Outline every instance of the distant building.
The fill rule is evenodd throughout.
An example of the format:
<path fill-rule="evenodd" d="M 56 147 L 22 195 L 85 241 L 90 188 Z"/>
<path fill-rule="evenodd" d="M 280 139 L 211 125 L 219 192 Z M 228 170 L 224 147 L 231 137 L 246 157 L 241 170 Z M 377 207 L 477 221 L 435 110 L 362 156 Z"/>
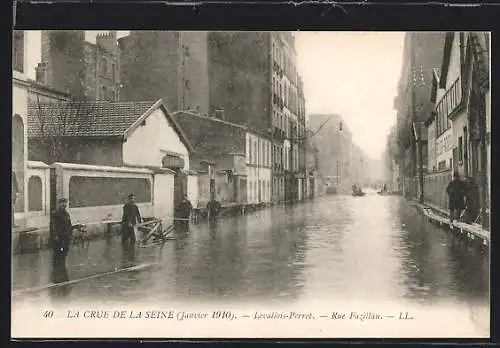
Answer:
<path fill-rule="evenodd" d="M 116 30 L 105 34 L 98 34 L 95 44 L 85 41 L 85 30 L 43 30 L 41 36 L 41 61 L 36 68 L 36 81 L 57 91 L 66 93 L 80 99 L 118 101 L 120 96 L 120 58 L 121 52 L 118 46 Z"/>
<path fill-rule="evenodd" d="M 224 205 L 235 203 L 247 203 L 252 204 L 267 203 L 271 202 L 271 149 L 270 142 L 266 137 L 262 137 L 258 132 L 249 130 L 248 127 L 218 119 L 202 116 L 193 113 L 180 111 L 174 113 L 174 117 L 184 130 L 194 150 L 191 160 L 191 169 L 198 171 L 198 205 L 202 207 L 208 202 L 211 193 Z"/>
<path fill-rule="evenodd" d="M 362 151 L 353 142 L 352 135 L 346 124 L 341 116 L 337 114 L 310 114 L 308 127 L 312 130 L 318 148 L 319 168 L 319 173 L 323 178 L 327 178 L 327 182 L 330 187 L 334 187 L 334 191 L 342 193 L 349 193 L 353 184 L 360 184 L 365 181 L 364 173 L 367 172 L 363 169 L 368 164 Z"/>

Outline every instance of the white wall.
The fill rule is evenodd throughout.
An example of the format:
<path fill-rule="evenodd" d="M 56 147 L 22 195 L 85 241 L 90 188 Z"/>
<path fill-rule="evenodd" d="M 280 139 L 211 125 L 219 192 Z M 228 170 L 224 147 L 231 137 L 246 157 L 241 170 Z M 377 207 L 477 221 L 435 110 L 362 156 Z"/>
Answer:
<path fill-rule="evenodd" d="M 162 167 L 162 160 L 165 155 L 163 151 L 167 151 L 177 153 L 184 159 L 184 170 L 189 171 L 189 157 L 188 150 L 181 140 L 179 136 L 169 123 L 163 110 L 159 108 L 152 113 L 146 120 L 146 124 L 137 128 L 127 139 L 123 146 L 123 157 L 124 163 L 131 165 L 142 165 Z"/>
<path fill-rule="evenodd" d="M 23 86 L 22 82 L 27 78 L 16 71 L 13 71 L 13 77 L 12 106 L 13 108 L 11 117 L 14 117 L 16 114 L 20 116 L 23 122 L 23 142 L 24 146 L 23 165 L 24 170 L 22 171 L 25 173 L 24 178 L 23 192 L 26 193 L 27 191 L 27 177 L 26 179 L 28 154 L 27 145 L 27 114 L 28 94 L 27 87 Z M 23 226 L 24 222 L 18 222 L 18 220 L 22 220 L 24 216 L 22 212 L 15 214 L 16 223 L 17 223 Z M 24 212 L 28 211 L 27 210 L 27 199 L 24 199 Z"/>
<path fill-rule="evenodd" d="M 165 225 L 173 224 L 174 208 L 173 198 L 174 194 L 174 173 L 154 173 L 153 204 L 153 208 L 154 216 L 162 220 Z"/>
<path fill-rule="evenodd" d="M 55 168 L 57 177 L 56 190 L 56 197 L 62 197 L 69 198 L 69 184 L 72 176 L 103 177 L 132 178 L 144 178 L 150 180 L 151 196 L 154 192 L 153 172 L 147 169 L 117 167 L 97 166 L 63 163 L 55 163 L 51 166 Z M 121 220 L 123 204 L 105 206 L 68 208 L 73 224 L 80 223 L 90 223 L 108 220 Z M 153 207 L 153 203 L 138 203 L 141 215 L 145 217 L 154 215 Z"/>
<path fill-rule="evenodd" d="M 461 64 L 460 63 L 460 46 L 459 34 L 455 33 L 450 54 L 450 60 L 446 84 L 446 91 L 453 84 L 460 75 Z"/>
<path fill-rule="evenodd" d="M 449 168 L 449 162 L 452 157 L 453 152 L 453 148 L 452 127 L 446 131 L 438 138 L 436 140 L 436 168 L 438 168 L 438 163 L 442 161 L 446 161 L 446 168 Z"/>
<path fill-rule="evenodd" d="M 271 202 L 271 197 L 272 184 L 271 175 L 271 168 L 272 162 L 271 158 L 272 150 L 271 141 L 252 133 L 247 132 L 246 136 L 247 152 L 246 150 L 247 157 L 246 161 L 247 165 L 247 199 L 248 203 Z M 260 201 L 258 191 L 259 183 L 259 179 L 261 183 L 260 190 Z M 254 151 L 254 144 L 256 144 L 257 152 Z"/>
<path fill-rule="evenodd" d="M 188 174 L 187 179 L 187 195 L 189 200 L 193 206 L 193 207 L 197 207 L 199 199 L 198 186 L 198 176 L 194 174 Z"/>
<path fill-rule="evenodd" d="M 27 164 L 28 169 L 26 177 L 26 186 L 28 186 L 29 179 L 33 176 L 39 177 L 42 183 L 42 211 L 38 211 L 32 212 L 28 211 L 29 193 L 27 190 L 26 199 L 26 209 L 25 218 L 27 227 L 31 227 L 44 228 L 49 226 L 50 222 L 50 167 L 41 162 L 28 161 Z"/>

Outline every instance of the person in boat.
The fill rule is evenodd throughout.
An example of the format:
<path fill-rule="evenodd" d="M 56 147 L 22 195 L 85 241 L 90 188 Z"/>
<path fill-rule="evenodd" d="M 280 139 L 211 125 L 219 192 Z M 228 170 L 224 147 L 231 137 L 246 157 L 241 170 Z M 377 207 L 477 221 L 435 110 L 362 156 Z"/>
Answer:
<path fill-rule="evenodd" d="M 471 223 L 475 221 L 480 211 L 480 207 L 479 188 L 472 177 L 467 177 L 465 184 L 465 209 L 463 221 L 467 223 Z"/>
<path fill-rule="evenodd" d="M 452 222 L 459 219 L 462 211 L 465 207 L 465 195 L 466 187 L 465 183 L 461 180 L 458 172 L 454 172 L 453 176 L 453 180 L 449 183 L 446 189 L 449 199 L 450 218 L 450 222 Z"/>
<path fill-rule="evenodd" d="M 123 207 L 123 212 L 121 224 L 122 226 L 122 245 L 133 244 L 136 242 L 135 230 L 137 226 L 137 224 L 142 222 L 142 218 L 138 207 L 135 202 L 135 194 L 132 193 L 128 195 L 128 201 Z"/>
<path fill-rule="evenodd" d="M 355 183 L 352 187 L 352 192 L 355 194 L 357 194 L 358 190 L 357 192 L 357 187 Z"/>

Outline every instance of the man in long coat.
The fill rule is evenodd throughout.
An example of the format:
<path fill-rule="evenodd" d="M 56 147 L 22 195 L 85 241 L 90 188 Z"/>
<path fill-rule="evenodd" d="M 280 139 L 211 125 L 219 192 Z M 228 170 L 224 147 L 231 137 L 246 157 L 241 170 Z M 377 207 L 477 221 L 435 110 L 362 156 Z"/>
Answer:
<path fill-rule="evenodd" d="M 67 198 L 59 198 L 56 209 L 51 213 L 50 228 L 50 238 L 53 251 L 53 261 L 55 266 L 65 262 L 65 259 L 69 251 L 70 244 L 72 233 L 72 224 L 70 216 L 67 210 Z"/>
<path fill-rule="evenodd" d="M 136 240 L 135 235 L 135 226 L 143 221 L 139 211 L 138 207 L 135 203 L 135 195 L 131 193 L 128 197 L 128 201 L 123 207 L 123 212 L 121 224 L 122 224 L 122 244 L 125 245 L 128 243 L 134 244 Z"/>
<path fill-rule="evenodd" d="M 449 183 L 446 189 L 449 199 L 450 218 L 451 222 L 460 218 L 461 213 L 465 207 L 465 198 L 466 186 L 464 182 L 460 178 L 458 172 L 454 172 L 453 176 L 453 180 Z"/>
<path fill-rule="evenodd" d="M 480 211 L 480 201 L 479 188 L 472 177 L 468 177 L 466 182 L 465 195 L 465 207 L 464 222 L 471 223 L 475 221 L 479 215 Z"/>

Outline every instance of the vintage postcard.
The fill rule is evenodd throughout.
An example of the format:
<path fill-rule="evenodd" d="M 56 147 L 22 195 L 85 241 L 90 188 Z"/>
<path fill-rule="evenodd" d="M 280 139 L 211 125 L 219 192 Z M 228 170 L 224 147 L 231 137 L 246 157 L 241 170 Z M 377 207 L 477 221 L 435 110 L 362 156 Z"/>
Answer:
<path fill-rule="evenodd" d="M 13 99 L 12 132 L 12 338 L 441 338 L 487 338 L 490 334 L 490 139 L 491 135 L 490 34 L 485 32 L 406 32 L 164 31 L 14 30 L 12 47 Z"/>

